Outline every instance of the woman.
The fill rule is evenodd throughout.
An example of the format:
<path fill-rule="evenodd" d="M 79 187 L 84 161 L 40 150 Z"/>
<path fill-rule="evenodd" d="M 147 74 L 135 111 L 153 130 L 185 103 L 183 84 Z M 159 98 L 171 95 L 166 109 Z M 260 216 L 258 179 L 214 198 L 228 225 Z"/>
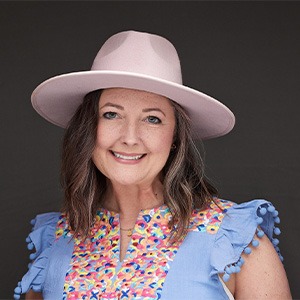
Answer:
<path fill-rule="evenodd" d="M 61 213 L 50 213 L 37 216 L 33 222 L 34 228 L 27 240 L 33 262 L 15 291 L 15 299 L 19 298 L 21 293 L 27 293 L 27 299 L 229 299 L 291 299 L 287 279 L 281 262 L 277 239 L 272 236 L 281 232 L 274 224 L 279 223 L 278 213 L 269 201 L 255 200 L 238 205 L 232 202 L 217 198 L 217 190 L 204 178 L 202 160 L 192 140 L 217 137 L 228 133 L 234 126 L 234 117 L 231 111 L 218 101 L 190 88 L 182 85 L 180 64 L 176 50 L 169 41 L 156 35 L 132 31 L 117 33 L 107 40 L 97 55 L 91 71 L 66 74 L 49 79 L 36 88 L 32 96 L 33 107 L 47 120 L 57 125 L 67 128 L 63 144 L 62 163 L 62 181 L 65 193 L 65 202 Z"/>

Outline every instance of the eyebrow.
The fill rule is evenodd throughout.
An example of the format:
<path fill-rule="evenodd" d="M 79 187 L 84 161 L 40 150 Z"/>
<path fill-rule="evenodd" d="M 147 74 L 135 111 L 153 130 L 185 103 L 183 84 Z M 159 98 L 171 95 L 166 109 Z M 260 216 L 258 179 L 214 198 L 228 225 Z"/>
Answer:
<path fill-rule="evenodd" d="M 103 105 L 100 109 L 104 108 L 105 107 L 114 107 L 121 110 L 124 110 L 124 107 L 120 105 L 109 102 L 107 102 L 107 103 Z M 147 109 L 143 109 L 142 112 L 147 112 L 156 111 L 160 112 L 165 116 L 166 116 L 164 112 L 161 109 L 157 108 L 145 108 Z"/>
<path fill-rule="evenodd" d="M 121 110 L 124 110 L 124 107 L 120 105 L 115 104 L 108 102 L 106 104 L 99 108 L 101 109 L 108 106 L 117 108 Z"/>
<path fill-rule="evenodd" d="M 143 109 L 142 112 L 147 112 L 156 111 L 161 112 L 165 117 L 166 115 L 165 114 L 161 109 L 157 108 L 146 108 L 148 109 Z"/>

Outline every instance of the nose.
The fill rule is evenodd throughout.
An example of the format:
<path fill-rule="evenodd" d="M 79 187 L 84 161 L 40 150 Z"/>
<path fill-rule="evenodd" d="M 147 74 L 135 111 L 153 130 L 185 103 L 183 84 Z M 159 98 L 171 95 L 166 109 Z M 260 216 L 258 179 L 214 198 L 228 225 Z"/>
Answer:
<path fill-rule="evenodd" d="M 124 123 L 121 130 L 122 132 L 121 137 L 121 141 L 122 143 L 130 146 L 135 145 L 139 143 L 140 139 L 139 127 L 137 123 L 133 121 L 129 122 Z"/>

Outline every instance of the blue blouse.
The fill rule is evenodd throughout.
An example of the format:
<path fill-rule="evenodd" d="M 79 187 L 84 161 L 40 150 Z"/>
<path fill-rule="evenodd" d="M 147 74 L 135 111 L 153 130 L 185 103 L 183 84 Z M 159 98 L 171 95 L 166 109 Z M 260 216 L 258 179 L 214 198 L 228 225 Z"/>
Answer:
<path fill-rule="evenodd" d="M 239 204 L 219 198 L 202 210 L 194 210 L 191 220 L 187 236 L 173 244 L 167 243 L 171 232 L 168 223 L 171 217 L 169 209 L 166 205 L 157 208 L 140 211 L 124 261 L 119 261 L 119 245 L 120 235 L 118 214 L 102 209 L 98 211 L 92 230 L 92 236 L 84 241 L 79 238 L 74 238 L 64 215 L 56 212 L 38 215 L 32 222 L 34 227 L 27 239 L 29 250 L 36 250 L 29 256 L 32 261 L 28 271 L 15 289 L 15 299 L 19 299 L 21 293 L 25 293 L 31 289 L 43 293 L 44 299 L 159 299 L 167 300 L 186 299 L 228 299 L 228 295 L 224 289 L 220 277 L 226 282 L 230 279 L 230 274 L 239 272 L 244 262 L 240 254 L 244 253 L 251 255 L 251 247 L 259 247 L 259 240 L 265 233 L 273 244 L 282 261 L 278 246 L 279 240 L 272 235 L 279 235 L 280 231 L 276 224 L 280 223 L 278 212 L 270 202 L 261 199 Z"/>

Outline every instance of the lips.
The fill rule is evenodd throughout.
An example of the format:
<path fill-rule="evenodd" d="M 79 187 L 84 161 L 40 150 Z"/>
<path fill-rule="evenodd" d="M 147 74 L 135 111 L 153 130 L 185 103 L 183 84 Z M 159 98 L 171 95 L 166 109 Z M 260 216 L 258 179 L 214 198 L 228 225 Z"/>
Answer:
<path fill-rule="evenodd" d="M 116 157 L 121 159 L 126 160 L 132 161 L 141 159 L 142 157 L 146 155 L 147 154 L 136 154 L 132 155 L 126 154 L 121 153 L 123 154 L 117 152 L 111 151 L 112 154 Z"/>

